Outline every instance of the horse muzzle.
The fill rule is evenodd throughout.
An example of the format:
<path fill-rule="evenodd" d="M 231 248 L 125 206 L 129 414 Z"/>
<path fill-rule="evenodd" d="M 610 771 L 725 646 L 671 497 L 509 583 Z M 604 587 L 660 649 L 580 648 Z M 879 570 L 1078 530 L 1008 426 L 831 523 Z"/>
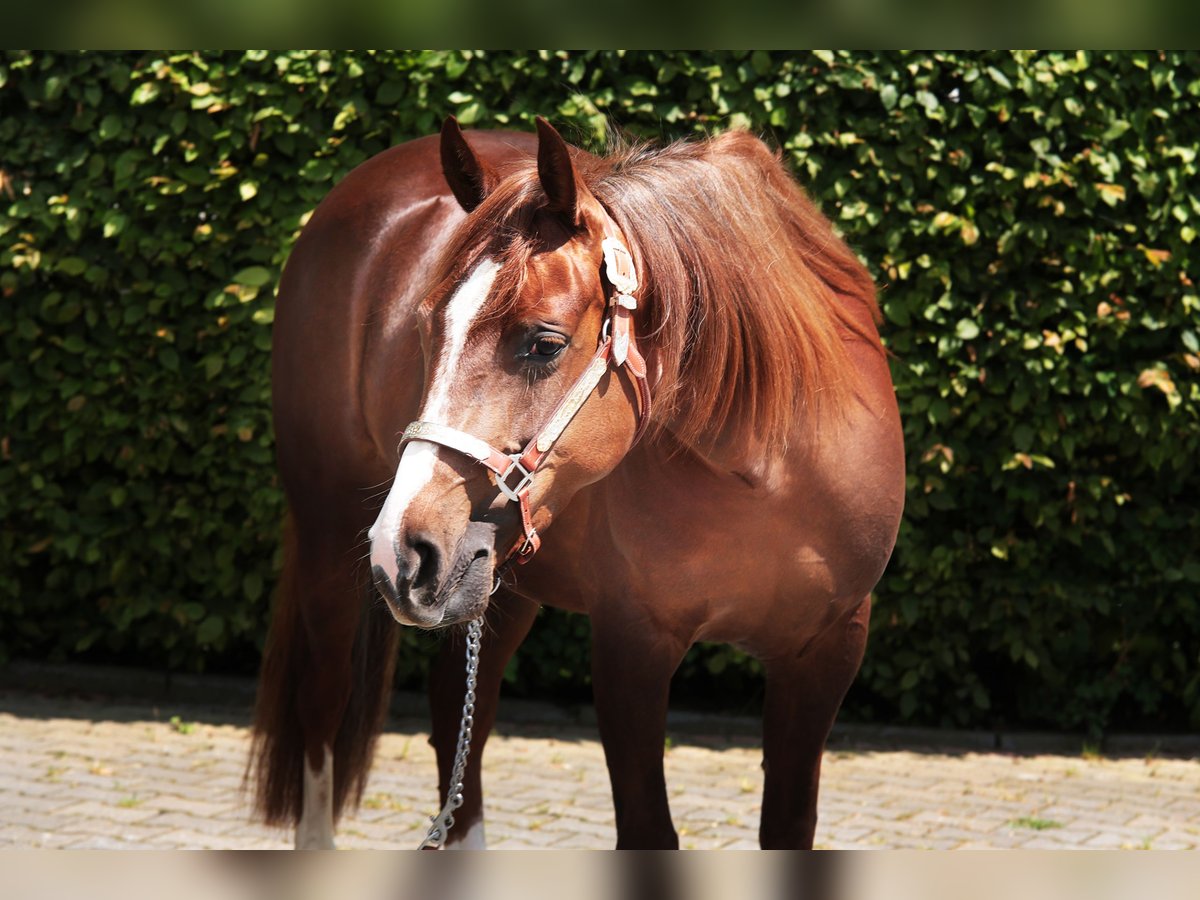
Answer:
<path fill-rule="evenodd" d="M 394 572 L 378 551 L 378 536 L 373 543 L 371 559 L 374 583 L 398 623 L 429 629 L 473 620 L 484 612 L 492 586 L 495 563 L 495 524 L 470 521 L 457 544 L 452 546 L 430 534 L 418 531 L 398 533 L 391 545 L 395 561 Z"/>

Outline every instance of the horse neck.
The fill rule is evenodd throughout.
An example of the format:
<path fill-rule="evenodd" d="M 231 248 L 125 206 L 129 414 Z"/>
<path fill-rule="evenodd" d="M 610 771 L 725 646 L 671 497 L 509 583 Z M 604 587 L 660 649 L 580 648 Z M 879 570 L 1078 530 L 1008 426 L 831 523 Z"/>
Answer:
<path fill-rule="evenodd" d="M 683 463 L 689 468 L 699 467 L 708 470 L 717 477 L 735 475 L 752 487 L 778 486 L 787 478 L 786 472 L 794 463 L 793 457 L 803 452 L 802 446 L 790 445 L 785 448 L 769 448 L 760 442 L 748 443 L 736 440 L 728 435 L 720 435 L 712 442 L 703 446 L 680 439 L 668 422 L 661 426 L 649 441 L 648 452 L 660 457 L 661 463 L 668 467 Z"/>

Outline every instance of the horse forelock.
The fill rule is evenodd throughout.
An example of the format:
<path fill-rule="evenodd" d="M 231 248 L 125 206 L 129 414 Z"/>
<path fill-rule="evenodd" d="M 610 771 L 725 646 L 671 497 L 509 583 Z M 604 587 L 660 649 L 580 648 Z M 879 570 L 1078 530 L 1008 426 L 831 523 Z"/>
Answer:
<path fill-rule="evenodd" d="M 870 322 L 879 320 L 873 281 L 867 271 L 788 172 L 777 155 L 751 134 L 733 132 L 703 141 L 681 141 L 660 148 L 641 144 L 618 148 L 607 157 L 576 157 L 582 180 L 622 230 L 640 269 L 638 332 L 653 371 L 661 372 L 655 385 L 656 419 L 685 443 L 702 446 L 719 440 L 753 446 L 785 446 L 799 429 L 838 415 L 858 387 L 858 375 L 844 344 L 858 337 L 882 351 Z M 454 237 L 438 272 L 439 283 L 461 281 L 485 255 L 500 264 L 482 320 L 505 314 L 520 302 L 531 258 L 562 243 L 546 233 L 541 212 L 547 201 L 532 164 L 510 170 Z"/>
<path fill-rule="evenodd" d="M 485 306 L 479 310 L 478 321 L 485 322 L 507 313 L 518 301 L 525 285 L 529 261 L 539 244 L 534 223 L 545 200 L 532 167 L 524 167 L 505 178 L 453 235 L 433 273 L 431 285 L 442 289 L 426 294 L 423 311 L 427 314 L 450 297 L 456 286 L 466 279 L 483 259 L 492 260 L 498 267 Z"/>

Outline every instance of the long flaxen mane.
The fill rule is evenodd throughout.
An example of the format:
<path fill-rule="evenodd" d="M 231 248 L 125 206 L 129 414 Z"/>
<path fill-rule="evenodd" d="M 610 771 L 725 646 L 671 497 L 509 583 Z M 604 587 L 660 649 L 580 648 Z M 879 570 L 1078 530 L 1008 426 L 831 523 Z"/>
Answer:
<path fill-rule="evenodd" d="M 810 427 L 845 408 L 858 382 L 845 342 L 859 337 L 882 352 L 872 324 L 879 316 L 872 277 L 788 173 L 778 156 L 749 133 L 732 132 L 704 141 L 680 141 L 661 147 L 627 145 L 602 158 L 580 153 L 574 160 L 583 181 L 622 229 L 637 263 L 641 284 L 638 329 L 652 372 L 661 372 L 654 387 L 657 422 L 685 444 L 703 447 L 719 441 L 766 448 L 786 446 L 801 427 Z M 469 219 L 446 253 L 439 279 L 466 271 L 483 254 L 499 256 L 503 267 L 492 298 L 498 312 L 519 294 L 529 258 L 546 247 L 535 230 L 536 213 L 546 202 L 534 167 L 526 165 L 509 173 Z"/>

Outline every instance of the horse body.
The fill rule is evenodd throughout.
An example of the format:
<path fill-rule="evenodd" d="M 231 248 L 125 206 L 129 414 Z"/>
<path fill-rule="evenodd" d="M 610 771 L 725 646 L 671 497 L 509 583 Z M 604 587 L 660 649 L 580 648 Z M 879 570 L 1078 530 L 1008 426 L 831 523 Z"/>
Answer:
<path fill-rule="evenodd" d="M 498 564 L 516 526 L 468 459 L 396 445 L 403 428 L 435 405 L 452 425 L 498 442 L 528 438 L 547 406 L 583 368 L 584 356 L 562 353 L 564 372 L 529 375 L 526 395 L 505 400 L 502 347 L 517 318 L 569 323 L 569 347 L 595 341 L 604 315 L 600 281 L 587 273 L 600 265 L 587 234 L 603 227 L 636 234 L 638 209 L 620 210 L 605 194 L 590 157 L 561 147 L 556 134 L 473 133 L 469 143 L 449 124 L 441 140 L 423 139 L 383 153 L 348 176 L 317 209 L 287 265 L 275 318 L 274 398 L 279 461 L 291 518 L 284 577 L 264 668 L 256 728 L 260 808 L 268 820 L 299 822 L 298 845 L 330 843 L 333 816 L 361 791 L 390 683 L 396 638 L 362 572 L 363 536 L 378 511 L 371 487 L 410 480 L 405 509 L 375 518 L 370 555 L 394 616 L 408 622 L 426 614 L 467 618 L 481 609 L 470 573 Z M 629 382 L 611 371 L 555 448 L 538 501 L 538 531 L 554 525 L 539 553 L 513 573 L 487 607 L 474 747 L 481 748 L 493 722 L 502 672 L 542 603 L 585 613 L 592 618 L 594 701 L 613 786 L 619 847 L 677 847 L 661 767 L 669 677 L 697 639 L 734 643 L 763 660 L 767 675 L 764 727 L 765 789 L 760 837 L 764 848 L 812 845 L 821 751 L 864 650 L 870 593 L 891 554 L 903 501 L 903 452 L 895 400 L 873 321 L 873 296 L 846 289 L 828 333 L 848 387 L 834 414 L 821 417 L 796 384 L 776 391 L 807 411 L 789 418 L 783 434 L 738 425 L 739 409 L 727 410 L 707 433 L 688 425 L 688 404 L 702 376 L 711 396 L 720 396 L 722 381 L 767 364 L 751 355 L 700 373 L 670 395 L 671 379 L 689 365 L 678 348 L 654 347 L 669 325 L 645 328 L 656 385 L 675 399 L 657 414 L 648 437 L 629 450 L 639 402 Z M 492 341 L 485 315 L 454 344 L 453 308 L 474 276 L 493 274 L 486 255 L 468 272 L 442 259 L 461 239 L 466 207 L 497 216 L 486 196 L 538 156 L 538 210 L 520 221 L 537 236 L 508 312 L 498 310 Z M 433 737 L 445 797 L 462 694 L 461 636 L 454 636 L 433 668 Z M 479 750 L 471 761 L 454 840 L 481 833 Z M 624 445 L 596 462 L 591 449 L 604 442 Z M 666 293 L 650 276 L 646 306 Z M 763 177 L 763 189 L 782 191 L 773 170 Z M 728 143 L 756 166 L 758 150 Z M 410 479 L 424 452 L 426 481 Z"/>

